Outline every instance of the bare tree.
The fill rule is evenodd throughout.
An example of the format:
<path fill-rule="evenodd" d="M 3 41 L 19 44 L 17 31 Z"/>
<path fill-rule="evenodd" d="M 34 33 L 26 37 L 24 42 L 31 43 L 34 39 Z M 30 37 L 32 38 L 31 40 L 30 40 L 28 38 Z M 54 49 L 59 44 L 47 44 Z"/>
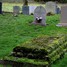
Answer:
<path fill-rule="evenodd" d="M 26 0 L 22 1 L 25 3 L 22 5 L 28 5 L 28 1 Z"/>

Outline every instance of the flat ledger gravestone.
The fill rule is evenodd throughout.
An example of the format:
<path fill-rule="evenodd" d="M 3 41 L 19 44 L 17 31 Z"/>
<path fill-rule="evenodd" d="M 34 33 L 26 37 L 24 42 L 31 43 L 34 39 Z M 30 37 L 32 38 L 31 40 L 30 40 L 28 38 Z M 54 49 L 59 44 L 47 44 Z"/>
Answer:
<path fill-rule="evenodd" d="M 38 6 L 34 11 L 34 20 L 33 24 L 35 24 L 44 25 L 45 27 L 46 23 L 46 11 L 44 7 L 40 6 Z"/>
<path fill-rule="evenodd" d="M 2 14 L 2 2 L 0 2 L 0 14 Z"/>
<path fill-rule="evenodd" d="M 22 6 L 22 13 L 25 15 L 29 15 L 29 6 L 24 5 L 26 6 Z"/>
<path fill-rule="evenodd" d="M 50 13 L 56 14 L 57 13 L 56 9 L 57 11 L 57 4 L 54 2 L 50 1 L 48 2 L 47 2 L 45 6 L 46 12 L 47 13 L 52 12 Z"/>
<path fill-rule="evenodd" d="M 13 15 L 16 16 L 20 13 L 20 7 L 18 6 L 14 6 L 13 9 Z"/>
<path fill-rule="evenodd" d="M 62 6 L 61 9 L 61 16 L 60 20 L 61 24 L 60 22 L 57 26 L 67 26 L 67 6 Z"/>

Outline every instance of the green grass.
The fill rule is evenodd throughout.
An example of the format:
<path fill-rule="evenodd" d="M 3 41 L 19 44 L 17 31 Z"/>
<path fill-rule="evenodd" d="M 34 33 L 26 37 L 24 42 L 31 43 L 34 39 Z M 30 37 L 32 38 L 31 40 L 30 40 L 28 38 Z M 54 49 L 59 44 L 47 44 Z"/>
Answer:
<path fill-rule="evenodd" d="M 4 67 L 6 65 L 0 65 L 0 67 Z M 8 65 L 7 67 L 13 67 L 9 65 Z"/>
<path fill-rule="evenodd" d="M 0 67 L 3 67 L 3 65 L 0 65 Z"/>
<path fill-rule="evenodd" d="M 5 16 L 1 15 L 0 16 L 0 58 L 1 58 L 10 54 L 12 50 L 15 46 L 20 44 L 26 41 L 27 40 L 28 40 L 40 35 L 47 35 L 51 36 L 54 35 L 55 36 L 56 35 L 67 34 L 67 27 L 56 27 L 56 23 L 57 25 L 60 21 L 59 18 L 61 17 L 58 15 L 47 17 L 46 23 L 50 24 L 49 25 L 45 27 L 43 26 L 35 25 L 31 25 L 30 22 L 33 21 L 33 16 L 26 16 L 25 14 L 25 16 L 21 14 L 17 17 L 13 17 L 13 15 L 11 14 L 7 14 L 9 13 L 5 14 L 3 15 Z M 63 58 L 66 59 L 66 58 L 67 57 Z"/>
<path fill-rule="evenodd" d="M 52 67 L 67 67 L 67 53 L 63 59 L 58 61 L 54 64 L 53 63 Z"/>

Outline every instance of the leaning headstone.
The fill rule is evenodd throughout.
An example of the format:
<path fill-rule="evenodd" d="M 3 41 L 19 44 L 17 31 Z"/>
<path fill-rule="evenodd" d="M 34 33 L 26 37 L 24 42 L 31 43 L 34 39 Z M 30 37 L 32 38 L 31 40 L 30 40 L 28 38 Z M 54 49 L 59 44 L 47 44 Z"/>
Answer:
<path fill-rule="evenodd" d="M 48 1 L 50 2 L 47 2 L 45 6 L 46 12 L 47 14 L 51 12 L 51 13 L 56 14 L 57 13 L 56 10 L 57 10 L 57 6 L 56 2 Z"/>
<path fill-rule="evenodd" d="M 61 16 L 60 20 L 61 24 L 60 22 L 57 26 L 60 26 L 58 27 L 63 26 L 67 26 L 67 6 L 62 6 L 61 9 Z"/>
<path fill-rule="evenodd" d="M 0 14 L 2 14 L 2 2 L 0 2 Z"/>
<path fill-rule="evenodd" d="M 22 13 L 25 15 L 29 15 L 29 6 L 23 6 L 22 9 Z"/>
<path fill-rule="evenodd" d="M 29 6 L 29 14 L 34 14 L 34 9 L 35 11 L 36 6 Z"/>
<path fill-rule="evenodd" d="M 13 9 L 13 14 L 14 16 L 18 16 L 18 15 L 20 12 L 20 7 L 18 6 L 14 6 Z"/>
<path fill-rule="evenodd" d="M 46 11 L 44 7 L 40 6 L 39 6 L 35 9 L 34 14 L 34 21 L 31 23 L 41 25 L 45 26 L 46 24 Z"/>

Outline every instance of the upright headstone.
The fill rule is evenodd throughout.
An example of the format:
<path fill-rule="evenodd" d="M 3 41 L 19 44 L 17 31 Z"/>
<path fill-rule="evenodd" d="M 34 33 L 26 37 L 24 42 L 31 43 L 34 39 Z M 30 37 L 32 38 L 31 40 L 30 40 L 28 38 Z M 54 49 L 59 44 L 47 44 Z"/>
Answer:
<path fill-rule="evenodd" d="M 61 24 L 60 22 L 57 26 L 67 26 L 67 6 L 62 6 L 61 9 L 61 16 L 60 20 Z"/>
<path fill-rule="evenodd" d="M 34 14 L 34 11 L 37 6 L 29 6 L 29 14 Z"/>
<path fill-rule="evenodd" d="M 29 6 L 22 6 L 22 13 L 25 15 L 29 15 Z"/>
<path fill-rule="evenodd" d="M 35 9 L 34 14 L 34 19 L 33 24 L 36 24 L 45 26 L 46 24 L 46 11 L 44 7 L 40 6 L 39 6 Z"/>
<path fill-rule="evenodd" d="M 14 16 L 18 16 L 18 15 L 20 12 L 20 7 L 18 6 L 14 6 L 13 9 L 13 14 Z"/>
<path fill-rule="evenodd" d="M 57 11 L 57 4 L 54 2 L 50 1 L 48 2 L 47 2 L 45 6 L 46 12 L 47 13 L 52 12 L 50 13 L 56 14 L 57 13 L 56 9 Z"/>
<path fill-rule="evenodd" d="M 29 15 L 29 10 L 28 1 L 26 0 L 24 0 L 24 3 L 22 7 L 22 13 L 25 15 Z"/>
<path fill-rule="evenodd" d="M 2 2 L 0 2 L 0 14 L 2 14 Z"/>
<path fill-rule="evenodd" d="M 61 12 L 61 10 L 58 6 L 56 11 L 58 12 L 55 13 L 60 14 Z"/>

